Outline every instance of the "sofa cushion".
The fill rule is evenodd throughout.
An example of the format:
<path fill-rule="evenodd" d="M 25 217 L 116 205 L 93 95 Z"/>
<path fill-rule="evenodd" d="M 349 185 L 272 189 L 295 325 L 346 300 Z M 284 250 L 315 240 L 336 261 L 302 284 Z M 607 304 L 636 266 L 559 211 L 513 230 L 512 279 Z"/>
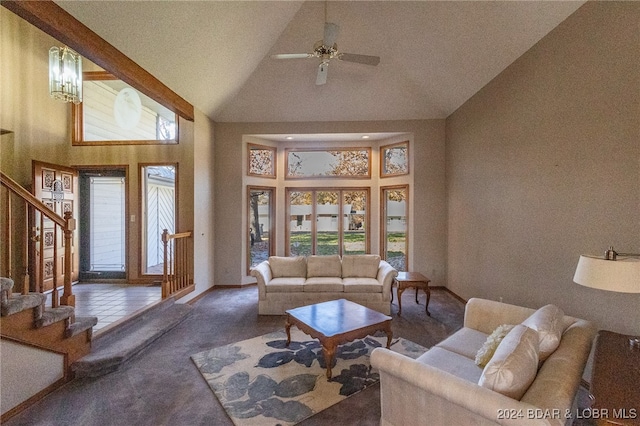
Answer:
<path fill-rule="evenodd" d="M 466 357 L 472 360 L 475 359 L 476 354 L 486 340 L 488 336 L 487 334 L 468 327 L 464 327 L 459 330 L 438 344 L 436 346 Z"/>
<path fill-rule="evenodd" d="M 478 383 L 479 385 L 514 399 L 520 400 L 536 377 L 538 366 L 538 352 L 539 342 L 538 333 L 534 330 L 519 323 L 507 334 L 499 345 L 491 359 L 484 369 Z"/>
<path fill-rule="evenodd" d="M 304 292 L 343 292 L 343 288 L 342 279 L 338 277 L 313 277 L 307 279 L 304 284 L 303 289 Z"/>
<path fill-rule="evenodd" d="M 290 277 L 300 277 L 305 278 L 307 267 L 305 258 L 301 256 L 291 257 L 271 256 L 269 259 L 269 266 L 270 266 L 273 278 Z"/>
<path fill-rule="evenodd" d="M 475 363 L 480 367 L 484 368 L 494 354 L 496 349 L 503 339 L 514 326 L 509 324 L 504 324 L 497 327 L 488 337 L 476 354 L 475 359 Z"/>
<path fill-rule="evenodd" d="M 337 255 L 313 255 L 308 257 L 307 258 L 307 277 L 341 277 L 342 270 L 340 257 Z"/>
<path fill-rule="evenodd" d="M 342 280 L 344 287 L 344 293 L 381 293 L 383 286 L 379 282 L 379 281 L 373 278 L 343 278 Z"/>
<path fill-rule="evenodd" d="M 266 284 L 266 293 L 276 293 L 299 292 L 303 292 L 303 287 L 305 280 L 304 278 L 296 277 L 285 277 L 281 278 L 273 278 L 270 282 Z"/>
<path fill-rule="evenodd" d="M 376 278 L 380 264 L 380 255 L 344 255 L 342 258 L 342 277 L 345 278 L 357 277 L 372 278 Z"/>
<path fill-rule="evenodd" d="M 473 383 L 477 383 L 482 373 L 482 369 L 476 365 L 472 359 L 436 346 L 432 348 L 416 359 L 417 361 L 434 367 L 458 377 Z"/>
<path fill-rule="evenodd" d="M 525 320 L 522 324 L 537 331 L 539 339 L 539 351 L 540 363 L 545 360 L 556 350 L 559 345 L 565 328 L 563 311 L 555 305 L 549 304 L 540 308 Z"/>

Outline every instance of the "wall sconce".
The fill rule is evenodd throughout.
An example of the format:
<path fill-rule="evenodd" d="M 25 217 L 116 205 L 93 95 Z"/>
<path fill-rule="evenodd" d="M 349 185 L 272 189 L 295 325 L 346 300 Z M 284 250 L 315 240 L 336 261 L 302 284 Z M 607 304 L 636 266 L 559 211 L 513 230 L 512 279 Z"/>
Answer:
<path fill-rule="evenodd" d="M 52 98 L 76 104 L 82 102 L 82 61 L 81 56 L 72 50 L 66 47 L 52 47 L 49 51 L 49 90 Z"/>

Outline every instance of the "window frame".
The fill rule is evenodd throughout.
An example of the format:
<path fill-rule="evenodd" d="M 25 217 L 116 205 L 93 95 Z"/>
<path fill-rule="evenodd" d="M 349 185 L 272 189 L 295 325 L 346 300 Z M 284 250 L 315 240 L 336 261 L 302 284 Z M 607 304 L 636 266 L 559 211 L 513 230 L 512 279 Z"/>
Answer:
<path fill-rule="evenodd" d="M 317 193 L 322 192 L 338 192 L 338 205 L 338 253 L 341 257 L 344 253 L 344 192 L 366 192 L 365 215 L 365 254 L 371 254 L 371 186 L 365 186 L 361 187 L 285 187 L 285 256 L 291 257 L 291 243 L 290 245 L 291 231 L 290 221 L 291 215 L 291 192 L 311 192 L 312 203 L 311 216 L 311 255 L 317 255 L 317 220 L 318 216 L 316 207 Z"/>
<path fill-rule="evenodd" d="M 387 201 L 385 192 L 389 190 L 405 190 L 406 194 L 405 203 L 405 219 L 406 225 L 405 236 L 405 270 L 410 271 L 409 259 L 410 219 L 410 199 L 409 184 L 399 184 L 401 185 L 381 186 L 380 190 L 380 255 L 383 260 L 387 260 Z"/>
<path fill-rule="evenodd" d="M 380 177 L 384 178 L 407 175 L 410 173 L 410 152 L 409 141 L 402 141 L 404 142 L 395 143 L 387 145 L 380 146 L 379 151 Z M 397 173 L 389 173 L 385 171 L 385 164 L 386 152 L 395 148 L 400 147 L 404 145 L 406 149 L 406 171 Z"/>
<path fill-rule="evenodd" d="M 277 148 L 269 146 L 256 144 L 252 143 L 247 143 L 247 176 L 251 176 L 263 178 L 268 178 L 275 179 L 277 176 Z M 265 174 L 251 173 L 251 153 L 252 149 L 257 149 L 261 150 L 270 151 L 272 156 L 272 169 L 270 174 Z"/>
<path fill-rule="evenodd" d="M 174 145 L 179 144 L 179 115 L 172 111 L 175 117 L 175 140 L 169 140 L 152 139 L 146 140 L 128 140 L 84 141 L 84 103 L 78 104 L 72 104 L 72 145 L 77 146 L 96 146 L 139 145 Z M 83 74 L 83 85 L 85 81 L 111 81 L 120 79 L 109 72 L 105 71 L 85 71 Z M 134 87 L 130 85 L 128 86 L 138 92 L 143 93 Z M 166 108 L 169 109 L 166 105 L 151 99 Z"/>
<path fill-rule="evenodd" d="M 285 180 L 299 180 L 322 179 L 371 179 L 372 161 L 372 147 L 342 147 L 328 148 L 285 148 L 285 167 L 284 176 Z M 298 176 L 289 174 L 289 155 L 293 152 L 331 152 L 334 151 L 367 151 L 367 175 L 316 175 L 314 174 Z"/>
<path fill-rule="evenodd" d="M 249 230 L 252 226 L 252 211 L 250 203 L 251 192 L 256 190 L 261 191 L 270 191 L 271 193 L 269 207 L 269 256 L 275 256 L 276 222 L 276 205 L 277 201 L 276 194 L 276 187 L 252 185 L 247 185 L 246 190 L 247 222 L 245 229 L 249 232 Z M 247 246 L 246 255 L 247 275 L 249 275 L 252 266 L 251 263 L 251 250 L 250 235 L 247 235 L 246 242 Z"/>

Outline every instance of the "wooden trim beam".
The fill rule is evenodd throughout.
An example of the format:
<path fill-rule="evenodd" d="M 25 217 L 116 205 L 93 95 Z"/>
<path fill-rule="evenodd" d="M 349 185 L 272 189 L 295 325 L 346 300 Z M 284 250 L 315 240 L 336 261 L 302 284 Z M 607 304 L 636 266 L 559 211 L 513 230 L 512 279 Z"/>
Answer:
<path fill-rule="evenodd" d="M 189 103 L 140 66 L 60 7 L 51 0 L 39 1 L 26 1 L 2 0 L 0 4 L 6 8 L 85 57 L 151 98 L 165 106 L 186 120 L 194 121 L 194 107 Z"/>

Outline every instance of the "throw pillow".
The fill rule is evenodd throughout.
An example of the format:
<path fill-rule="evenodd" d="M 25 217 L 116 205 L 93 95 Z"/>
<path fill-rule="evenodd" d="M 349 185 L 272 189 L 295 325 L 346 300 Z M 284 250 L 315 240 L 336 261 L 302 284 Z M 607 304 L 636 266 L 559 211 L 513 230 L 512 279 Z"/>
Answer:
<path fill-rule="evenodd" d="M 376 278 L 380 264 L 380 255 L 344 255 L 342 258 L 342 278 Z"/>
<path fill-rule="evenodd" d="M 555 305 L 549 304 L 539 309 L 524 321 L 523 320 L 522 324 L 537 331 L 539 338 L 540 363 L 546 360 L 558 347 L 564 331 L 564 325 L 563 321 L 564 315 L 563 311 Z"/>
<path fill-rule="evenodd" d="M 341 277 L 342 269 L 340 255 L 313 255 L 308 257 L 307 258 L 307 278 L 316 277 Z"/>
<path fill-rule="evenodd" d="M 536 377 L 538 366 L 538 350 L 539 340 L 537 331 L 520 324 L 514 327 L 504 338 L 495 351 L 494 355 L 484 369 L 478 383 L 479 385 L 514 399 L 520 400 Z"/>
<path fill-rule="evenodd" d="M 299 277 L 306 278 L 306 262 L 305 258 L 301 256 L 295 257 L 289 257 L 271 256 L 269 259 L 269 266 L 270 266 L 273 278 L 294 277 Z"/>
<path fill-rule="evenodd" d="M 477 352 L 475 360 L 475 363 L 482 368 L 484 368 L 494 354 L 496 349 L 506 335 L 513 329 L 515 325 L 504 324 L 497 327 L 488 337 L 481 348 Z"/>

